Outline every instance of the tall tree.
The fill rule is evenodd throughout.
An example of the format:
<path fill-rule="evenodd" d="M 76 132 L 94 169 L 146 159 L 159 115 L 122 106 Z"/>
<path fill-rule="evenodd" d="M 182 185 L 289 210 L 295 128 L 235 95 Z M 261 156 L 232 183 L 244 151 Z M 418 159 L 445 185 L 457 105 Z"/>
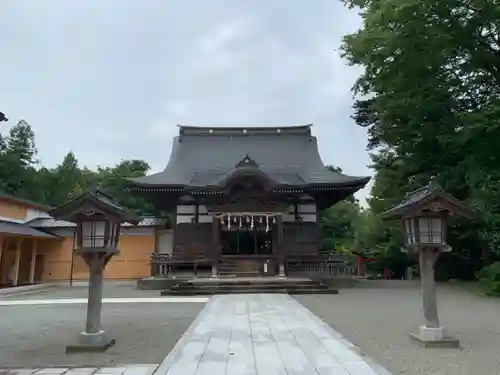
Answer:
<path fill-rule="evenodd" d="M 373 166 L 376 172 L 371 204 L 375 212 L 382 211 L 403 198 L 404 194 L 426 183 L 431 176 L 437 176 L 443 186 L 458 198 L 476 202 L 484 207 L 489 214 L 483 218 L 484 234 L 493 233 L 492 226 L 499 224 L 499 208 L 491 202 L 495 200 L 482 192 L 500 183 L 500 176 L 496 171 L 500 165 L 500 151 L 493 140 L 500 137 L 498 118 L 500 99 L 500 43 L 499 34 L 500 4 L 494 0 L 345 0 L 348 6 L 360 8 L 364 26 L 359 31 L 344 38 L 343 51 L 350 64 L 362 66 L 364 70 L 353 90 L 364 99 L 356 100 L 354 119 L 358 125 L 367 128 L 369 136 L 369 148 L 373 153 Z M 454 253 L 474 272 L 473 262 L 481 245 L 474 236 L 476 223 L 469 224 L 458 223 L 460 230 L 451 232 L 451 239 L 461 251 Z"/>
<path fill-rule="evenodd" d="M 127 192 L 125 182 L 125 178 L 130 177 L 138 177 L 146 175 L 150 168 L 147 162 L 140 160 L 123 160 L 118 164 L 111 168 L 98 168 L 98 178 L 100 186 L 114 196 L 120 203 L 137 212 L 144 215 L 153 215 L 160 213 L 148 202 Z"/>
<path fill-rule="evenodd" d="M 35 158 L 37 151 L 35 145 L 35 135 L 30 125 L 26 121 L 22 120 L 10 129 L 8 138 L 0 143 L 0 163 L 1 189 L 8 193 L 26 197 L 30 195 L 31 191 L 35 188 L 34 183 L 36 173 L 34 166 L 36 162 Z"/>
<path fill-rule="evenodd" d="M 323 252 L 330 252 L 344 248 L 353 248 L 356 229 L 355 224 L 360 214 L 360 206 L 352 194 L 344 200 L 322 211 L 319 216 L 322 235 L 322 242 L 321 247 Z M 326 167 L 333 172 L 342 173 L 342 168 L 329 165 Z"/>
<path fill-rule="evenodd" d="M 58 205 L 62 204 L 81 192 L 82 174 L 78 166 L 78 162 L 73 152 L 69 151 L 65 156 L 61 164 L 59 165 L 46 176 L 46 190 L 48 202 L 53 205 Z"/>

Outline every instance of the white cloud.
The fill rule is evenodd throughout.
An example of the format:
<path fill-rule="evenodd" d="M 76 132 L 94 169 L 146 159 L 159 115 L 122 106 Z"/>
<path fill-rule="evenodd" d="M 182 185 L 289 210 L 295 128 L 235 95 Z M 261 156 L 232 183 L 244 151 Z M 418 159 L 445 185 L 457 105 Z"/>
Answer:
<path fill-rule="evenodd" d="M 24 118 L 34 126 L 41 160 L 49 166 L 59 163 L 66 152 L 72 148 L 82 165 L 113 164 L 121 159 L 140 158 L 148 161 L 155 171 L 162 169 L 168 160 L 172 138 L 178 131 L 176 124 L 211 125 L 292 125 L 315 122 L 313 132 L 318 138 L 323 161 L 341 166 L 347 174 L 369 175 L 365 130 L 353 125 L 350 118 L 352 101 L 351 87 L 360 71 L 347 66 L 337 50 L 344 34 L 356 30 L 360 24 L 359 17 L 336 1 L 297 2 L 258 0 L 249 1 L 215 0 L 204 2 L 192 0 L 149 1 L 120 0 L 73 2 L 57 1 L 45 2 L 41 7 L 36 1 L 13 1 L 6 12 L 0 13 L 0 42 L 2 49 L 0 108 L 10 119 Z M 358 194 L 366 197 L 367 190 Z"/>

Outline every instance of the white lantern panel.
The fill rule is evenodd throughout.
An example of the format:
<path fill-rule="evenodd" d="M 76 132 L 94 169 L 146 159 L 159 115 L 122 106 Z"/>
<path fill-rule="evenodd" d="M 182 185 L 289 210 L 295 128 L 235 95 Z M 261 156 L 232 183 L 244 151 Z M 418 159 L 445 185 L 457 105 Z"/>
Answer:
<path fill-rule="evenodd" d="M 105 245 L 105 233 L 106 221 L 88 221 L 86 222 L 82 222 L 82 248 L 103 248 Z"/>
<path fill-rule="evenodd" d="M 404 220 L 405 224 L 406 237 L 407 239 L 407 244 L 413 244 L 416 242 L 415 223 L 413 218 L 409 218 Z"/>
<path fill-rule="evenodd" d="M 418 219 L 420 243 L 427 244 L 442 244 L 442 218 L 420 218 Z"/>

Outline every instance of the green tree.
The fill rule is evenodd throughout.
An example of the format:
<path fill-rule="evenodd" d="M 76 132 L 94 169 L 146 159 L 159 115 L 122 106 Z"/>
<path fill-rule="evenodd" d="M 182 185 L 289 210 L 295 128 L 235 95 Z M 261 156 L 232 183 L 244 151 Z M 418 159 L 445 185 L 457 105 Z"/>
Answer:
<path fill-rule="evenodd" d="M 322 251 L 329 252 L 343 248 L 352 248 L 354 244 L 355 234 L 355 224 L 358 219 L 360 212 L 360 208 L 357 204 L 347 200 L 343 200 L 323 211 L 320 216 L 320 225 L 322 232 L 323 239 L 322 246 Z"/>
<path fill-rule="evenodd" d="M 61 164 L 52 170 L 40 170 L 39 173 L 44 175 L 45 179 L 46 199 L 50 204 L 55 206 L 60 205 L 66 202 L 77 194 L 77 193 L 82 191 L 81 187 L 82 181 L 82 173 L 78 166 L 78 162 L 73 152 L 69 151 L 65 156 Z"/>
<path fill-rule="evenodd" d="M 360 8 L 364 26 L 359 31 L 344 38 L 343 55 L 351 64 L 362 66 L 363 72 L 353 90 L 360 98 L 355 103 L 355 123 L 367 129 L 369 136 L 369 148 L 373 154 L 373 167 L 376 173 L 370 205 L 375 213 L 380 213 L 402 199 L 405 193 L 425 184 L 431 176 L 436 176 L 445 189 L 458 198 L 473 202 L 482 208 L 484 215 L 480 223 L 455 222 L 449 238 L 456 252 L 442 258 L 441 265 L 450 262 L 446 268 L 450 276 L 470 277 L 478 266 L 477 260 L 484 254 L 484 247 L 476 233 L 482 227 L 483 240 L 488 242 L 487 248 L 495 252 L 499 245 L 490 233 L 496 232 L 500 212 L 492 191 L 500 182 L 500 176 L 496 171 L 500 165 L 500 151 L 494 140 L 500 138 L 499 115 L 500 91 L 500 45 L 499 34 L 500 4 L 493 0 L 345 0 L 346 5 Z"/>
<path fill-rule="evenodd" d="M 104 190 L 111 194 L 118 202 L 143 215 L 153 215 L 160 214 L 155 207 L 145 200 L 133 195 L 126 190 L 125 178 L 132 177 L 138 177 L 146 175 L 146 174 L 150 168 L 147 162 L 140 160 L 123 160 L 118 164 L 111 168 L 98 168 L 97 175 L 99 186 Z"/>
<path fill-rule="evenodd" d="M 325 252 L 339 251 L 341 249 L 350 248 L 354 245 L 355 231 L 355 224 L 360 212 L 360 205 L 352 195 L 323 211 L 319 215 L 322 238 L 321 250 Z M 342 173 L 342 168 L 329 165 L 327 167 L 331 172 Z"/>
<path fill-rule="evenodd" d="M 22 120 L 10 129 L 8 138 L 0 140 L 0 168 L 1 184 L 0 189 L 7 193 L 17 195 L 25 198 L 31 195 L 35 188 L 34 184 L 36 173 L 34 166 L 36 163 L 35 157 L 37 152 L 35 145 L 35 135 L 30 125 L 26 121 Z"/>

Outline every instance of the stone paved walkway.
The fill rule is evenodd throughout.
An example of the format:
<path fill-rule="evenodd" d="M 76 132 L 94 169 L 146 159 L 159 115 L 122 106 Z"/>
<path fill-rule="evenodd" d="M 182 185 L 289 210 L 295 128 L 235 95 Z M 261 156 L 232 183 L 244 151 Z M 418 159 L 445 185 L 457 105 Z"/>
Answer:
<path fill-rule="evenodd" d="M 99 368 L 93 367 L 73 367 L 69 368 L 59 367 L 55 367 L 39 369 L 0 369 L 0 375 L 94 375 L 151 375 L 157 367 L 159 365 L 149 364 L 137 364 L 129 365 L 110 367 L 103 367 Z"/>
<path fill-rule="evenodd" d="M 349 342 L 288 295 L 258 294 L 254 295 L 230 295 L 214 297 L 205 307 L 198 317 L 157 370 L 155 375 L 296 375 L 390 375 L 387 371 L 360 353 L 359 349 Z"/>

